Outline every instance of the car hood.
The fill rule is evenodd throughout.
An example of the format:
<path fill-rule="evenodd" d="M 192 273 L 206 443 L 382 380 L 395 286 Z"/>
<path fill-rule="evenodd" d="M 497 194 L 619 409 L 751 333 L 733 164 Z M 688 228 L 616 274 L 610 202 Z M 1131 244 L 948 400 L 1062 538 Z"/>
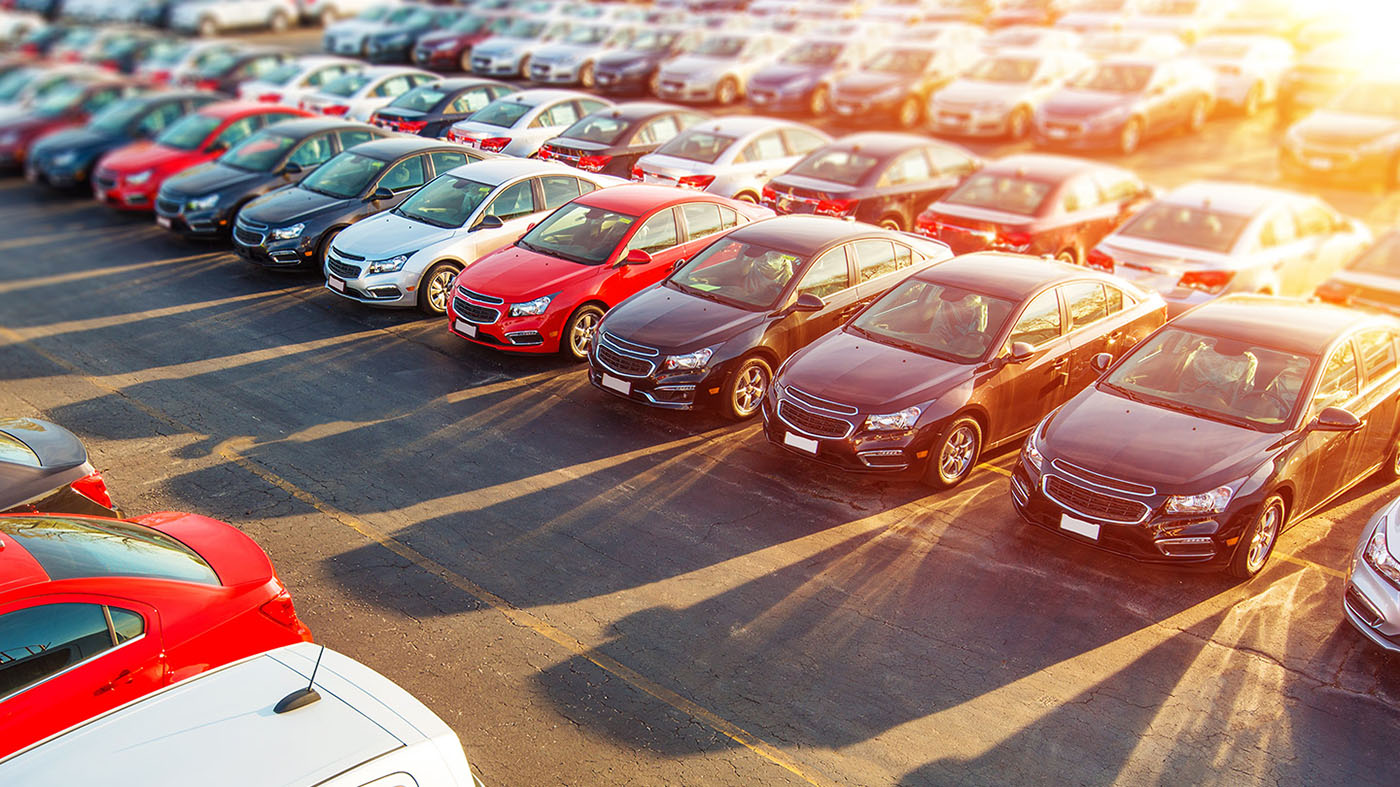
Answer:
<path fill-rule="evenodd" d="M 121 136 L 98 131 L 90 127 L 79 127 L 59 130 L 36 142 L 33 151 L 51 154 L 69 150 L 80 151 L 121 143 L 125 138 Z"/>
<path fill-rule="evenodd" d="M 899 75 L 877 72 L 862 71 L 853 73 L 839 79 L 835 84 L 835 91 L 841 94 L 858 95 L 872 95 L 880 93 L 903 84 L 904 80 Z"/>
<path fill-rule="evenodd" d="M 274 176 L 269 173 L 251 173 L 222 165 L 217 162 L 210 162 L 187 170 L 167 180 L 162 188 L 185 195 L 202 195 L 242 186 L 250 186 Z"/>
<path fill-rule="evenodd" d="M 1019 83 L 996 83 L 959 79 L 934 94 L 937 101 L 969 105 L 992 104 L 1011 104 L 1026 96 L 1029 91 L 1028 85 Z"/>
<path fill-rule="evenodd" d="M 818 396 L 858 407 L 863 411 L 890 411 L 934 401 L 970 379 L 974 364 L 955 363 L 896 348 L 844 331 L 837 331 L 823 337 L 797 353 L 788 363 L 781 380 L 784 385 L 791 385 Z"/>
<path fill-rule="evenodd" d="M 590 53 L 600 48 L 598 44 L 588 45 L 561 43 L 556 43 L 542 46 L 533 53 L 533 62 L 550 62 L 570 61 L 585 57 Z"/>
<path fill-rule="evenodd" d="M 1069 88 L 1065 88 L 1053 94 L 1045 103 L 1042 108 L 1045 113 L 1050 114 L 1080 117 L 1091 117 L 1115 108 L 1129 104 L 1134 100 L 1134 94 L 1124 94 Z"/>
<path fill-rule="evenodd" d="M 730 62 L 726 59 L 694 55 L 684 55 L 671 60 L 662 67 L 662 72 L 665 76 L 677 78 L 704 76 L 713 74 L 721 70 Z"/>
<path fill-rule="evenodd" d="M 130 144 L 114 151 L 103 160 L 102 165 L 106 168 L 125 173 L 134 173 L 150 169 L 160 169 L 178 165 L 183 165 L 193 160 L 199 160 L 200 154 L 168 147 L 152 142 L 143 141 Z"/>
<path fill-rule="evenodd" d="M 463 232 L 460 228 L 456 229 L 437 228 L 387 211 L 371 217 L 349 227 L 336 238 L 334 246 L 339 250 L 369 259 L 387 259 L 401 254 L 412 253 L 429 246 L 449 240 Z"/>
<path fill-rule="evenodd" d="M 1293 133 L 1306 141 L 1335 145 L 1363 144 L 1380 137 L 1400 132 L 1400 120 L 1378 116 L 1356 114 L 1322 109 L 1301 121 L 1294 128 Z"/>
<path fill-rule="evenodd" d="M 473 290 L 503 298 L 508 303 L 520 302 L 566 289 L 574 282 L 598 273 L 599 266 L 584 265 L 510 245 L 487 255 L 468 266 L 459 277 L 460 283 Z"/>
<path fill-rule="evenodd" d="M 343 38 L 362 37 L 381 29 L 378 22 L 373 22 L 357 20 L 348 20 L 332 26 L 325 31 L 326 35 L 339 39 Z"/>
<path fill-rule="evenodd" d="M 303 188 L 289 187 L 277 190 L 254 200 L 240 211 L 240 215 L 256 222 L 278 226 L 311 217 L 316 214 L 335 210 L 344 206 L 349 200 L 317 193 Z"/>
<path fill-rule="evenodd" d="M 766 319 L 769 311 L 751 311 L 696 297 L 662 285 L 644 290 L 613 309 L 606 318 L 606 330 L 628 341 L 654 347 L 664 352 L 682 352 L 703 347 L 719 345 L 744 331 L 757 326 Z"/>
<path fill-rule="evenodd" d="M 1048 418 L 1040 438 L 1048 454 L 1112 478 L 1161 487 L 1161 491 L 1194 494 L 1237 480 L 1252 471 L 1282 435 L 1275 433 L 1261 432 L 1130 400 L 1101 390 L 1094 386 L 1075 397 Z"/>
<path fill-rule="evenodd" d="M 796 82 L 814 81 L 831 72 L 833 65 L 817 66 L 802 66 L 777 63 L 761 69 L 750 78 L 749 82 L 750 86 L 760 86 L 777 87 Z"/>
<path fill-rule="evenodd" d="M 488 57 L 494 57 L 518 54 L 538 42 L 534 39 L 506 38 L 492 38 L 477 44 L 473 49 L 473 55 Z"/>
<path fill-rule="evenodd" d="M 387 106 L 375 111 L 382 118 L 388 119 L 413 120 L 428 117 L 430 114 L 420 110 L 402 107 L 389 107 Z"/>
<path fill-rule="evenodd" d="M 644 64 L 656 60 L 664 59 L 664 53 L 658 53 L 638 51 L 623 50 L 615 52 L 605 53 L 599 56 L 595 66 L 600 70 L 616 69 L 620 70 L 636 64 Z"/>

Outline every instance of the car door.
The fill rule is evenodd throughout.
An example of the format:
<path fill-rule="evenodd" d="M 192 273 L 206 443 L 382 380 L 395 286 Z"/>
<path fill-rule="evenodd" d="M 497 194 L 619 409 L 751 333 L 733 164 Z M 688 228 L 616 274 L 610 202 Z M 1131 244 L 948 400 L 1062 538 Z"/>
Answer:
<path fill-rule="evenodd" d="M 616 260 L 621 261 L 634 249 L 645 251 L 652 256 L 651 262 L 625 265 L 617 271 L 618 275 L 609 277 L 604 286 L 603 300 L 612 305 L 640 290 L 660 281 L 672 271 L 676 264 L 692 246 L 683 242 L 684 236 L 677 210 L 666 207 L 645 219 L 621 248 Z"/>
<path fill-rule="evenodd" d="M 1120 298 L 1118 313 L 1110 311 L 1106 287 L 1101 281 L 1089 281 L 1065 283 L 1060 289 L 1068 319 L 1067 329 L 1070 341 L 1067 369 L 1068 396 L 1072 396 L 1085 388 L 1098 377 L 1099 373 L 1092 365 L 1092 358 L 1100 352 L 1111 352 L 1109 337 L 1114 331 L 1116 322 L 1122 322 Z"/>
<path fill-rule="evenodd" d="M 1306 277 L 1304 268 L 1309 264 L 1316 240 L 1299 237 L 1294 214 L 1289 205 L 1278 205 L 1268 211 L 1261 219 L 1258 225 L 1255 257 L 1249 265 L 1254 277 L 1253 289 L 1265 289 L 1278 295 L 1303 295 L 1302 287 Z"/>
<path fill-rule="evenodd" d="M 1059 288 L 1049 288 L 1030 298 L 1015 316 L 996 363 L 999 367 L 983 385 L 987 404 L 992 416 L 988 442 L 1001 441 L 1030 429 L 1046 414 L 1068 399 L 1068 365 L 1073 343 L 1064 330 L 1066 321 Z M 1030 357 L 1019 363 L 1009 362 L 1011 348 L 1021 342 L 1033 348 Z"/>
<path fill-rule="evenodd" d="M 1375 328 L 1359 331 L 1353 339 L 1360 363 L 1362 375 L 1361 391 L 1356 401 L 1353 412 L 1364 424 L 1353 439 L 1348 460 L 1349 469 L 1345 477 L 1349 483 L 1359 480 L 1388 458 L 1394 445 L 1400 411 L 1400 373 L 1397 369 L 1397 335 L 1387 328 Z"/>
<path fill-rule="evenodd" d="M 1360 378 L 1354 350 L 1350 340 L 1338 345 L 1324 361 L 1321 374 L 1313 388 L 1304 424 L 1305 431 L 1289 462 L 1289 472 L 1298 488 L 1296 508 L 1300 513 L 1311 509 L 1335 495 L 1347 475 L 1349 453 L 1358 433 L 1354 432 L 1307 429 L 1307 425 L 1327 407 L 1341 407 L 1349 410 L 1357 404 Z"/>
<path fill-rule="evenodd" d="M 810 294 L 821 298 L 824 304 L 823 308 L 814 312 L 794 312 L 780 319 L 770 327 L 767 343 L 783 358 L 839 326 L 844 320 L 843 314 L 848 314 L 858 298 L 857 288 L 854 284 L 851 256 L 847 245 L 839 245 L 818 255 L 802 274 L 797 287 L 793 290 L 792 299 L 802 294 Z"/>
<path fill-rule="evenodd" d="M 360 218 L 394 208 L 426 182 L 427 164 L 425 155 L 421 154 L 408 157 L 387 168 L 376 183 L 370 189 L 370 194 L 381 188 L 387 188 L 393 193 L 389 199 L 363 202 L 363 207 L 356 211 L 356 221 Z"/>

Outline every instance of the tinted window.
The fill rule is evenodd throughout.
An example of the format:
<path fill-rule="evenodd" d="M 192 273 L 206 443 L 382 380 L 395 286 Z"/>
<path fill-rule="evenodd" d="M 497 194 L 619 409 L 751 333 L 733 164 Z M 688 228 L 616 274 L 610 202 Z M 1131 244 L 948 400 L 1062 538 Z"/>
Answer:
<path fill-rule="evenodd" d="M 387 164 L 383 161 L 347 151 L 341 153 L 313 172 L 300 182 L 300 188 L 339 198 L 348 198 L 361 193 L 373 179 Z"/>
<path fill-rule="evenodd" d="M 377 138 L 373 132 L 366 130 L 360 130 L 348 130 L 339 132 L 342 150 L 370 141 Z"/>
<path fill-rule="evenodd" d="M 160 144 L 182 150 L 192 151 L 201 146 L 208 135 L 218 128 L 221 122 L 219 118 L 202 115 L 188 115 L 164 130 L 155 141 Z"/>
<path fill-rule="evenodd" d="M 395 214 L 434 226 L 449 228 L 461 227 L 492 192 L 493 186 L 453 175 L 444 175 L 436 178 L 417 191 L 394 210 Z"/>
<path fill-rule="evenodd" d="M 874 157 L 856 152 L 848 148 L 843 147 L 817 151 L 803 159 L 790 170 L 790 174 L 808 177 L 849 185 L 854 185 L 862 181 L 871 170 L 879 164 L 879 160 Z"/>
<path fill-rule="evenodd" d="M 329 159 L 333 154 L 330 134 L 323 134 L 305 142 L 295 150 L 289 159 L 289 163 L 296 163 L 306 169 L 319 165 Z"/>
<path fill-rule="evenodd" d="M 216 143 L 222 143 L 230 147 L 245 138 L 258 128 L 260 124 L 256 121 L 262 119 L 258 116 L 249 116 L 236 121 L 225 128 L 216 139 Z"/>
<path fill-rule="evenodd" d="M 1359 384 L 1354 353 L 1349 342 L 1338 348 L 1329 358 L 1321 376 L 1313 401 L 1312 410 L 1314 414 L 1327 407 L 1344 405 L 1359 393 Z"/>
<path fill-rule="evenodd" d="M 713 242 L 667 279 L 667 286 L 750 310 L 771 308 L 802 266 L 803 261 L 795 255 L 781 250 L 728 238 Z"/>
<path fill-rule="evenodd" d="M 464 114 L 473 112 L 485 106 L 492 100 L 488 92 L 483 89 L 473 89 L 455 98 L 446 108 L 445 113 L 450 114 Z"/>
<path fill-rule="evenodd" d="M 927 282 L 914 277 L 899 284 L 856 318 L 851 328 L 876 340 L 892 340 L 895 345 L 952 360 L 972 360 L 984 356 L 1014 310 L 1015 302 L 954 287 Z"/>
<path fill-rule="evenodd" d="M 1097 282 L 1081 282 L 1066 285 L 1061 288 L 1070 316 L 1072 329 L 1088 325 L 1108 315 L 1108 310 L 1103 285 Z"/>
<path fill-rule="evenodd" d="M 1250 217 L 1165 202 L 1156 202 L 1146 208 L 1127 223 L 1118 233 L 1124 236 L 1226 253 L 1234 247 Z"/>
<path fill-rule="evenodd" d="M 742 155 L 743 160 L 748 162 L 763 161 L 784 157 L 788 155 L 778 131 L 764 133 L 748 144 L 744 149 Z"/>
<path fill-rule="evenodd" d="M 633 145 L 656 145 L 664 143 L 675 137 L 681 130 L 674 116 L 667 115 L 653 120 L 645 124 L 637 133 L 632 141 Z"/>
<path fill-rule="evenodd" d="M 387 80 L 381 84 L 373 91 L 373 95 L 379 97 L 395 97 L 403 94 L 412 88 L 412 84 L 407 76 L 397 76 Z"/>
<path fill-rule="evenodd" d="M 425 112 L 430 110 L 446 97 L 446 93 L 435 85 L 428 85 L 421 87 L 415 88 L 403 94 L 390 103 L 388 107 L 397 108 L 403 108 Z"/>
<path fill-rule="evenodd" d="M 711 203 L 689 203 L 680 207 L 682 215 L 690 240 L 721 231 L 721 219 L 719 206 Z"/>
<path fill-rule="evenodd" d="M 798 128 L 788 128 L 782 130 L 782 135 L 785 140 L 788 151 L 793 155 L 805 155 L 829 142 L 820 135 L 806 129 Z"/>
<path fill-rule="evenodd" d="M 271 132 L 265 132 L 250 136 L 219 158 L 221 164 L 240 169 L 257 172 L 267 172 L 297 143 L 294 138 Z"/>
<path fill-rule="evenodd" d="M 815 261 L 804 276 L 799 287 L 799 293 L 811 294 L 824 298 L 846 289 L 850 286 L 850 280 L 845 247 L 837 247 L 826 252 Z"/>
<path fill-rule="evenodd" d="M 1054 289 L 1039 294 L 1026 306 L 1011 332 L 1008 340 L 1010 344 L 1024 342 L 1033 346 L 1037 346 L 1057 338 L 1061 332 L 1061 320 L 1058 297 Z"/>
<path fill-rule="evenodd" d="M 705 163 L 713 163 L 735 142 L 733 138 L 700 131 L 690 131 L 675 138 L 657 150 L 657 154 Z"/>
<path fill-rule="evenodd" d="M 631 227 L 636 217 L 618 213 L 574 202 L 563 207 L 548 216 L 520 239 L 520 246 L 582 264 L 601 264 L 610 258 L 618 242 Z"/>
<path fill-rule="evenodd" d="M 945 197 L 944 201 L 951 204 L 985 208 L 1024 215 L 1035 215 L 1052 189 L 1049 183 L 1025 179 L 1011 175 L 1001 175 L 994 173 L 981 173 L 974 175 Z"/>
<path fill-rule="evenodd" d="M 25 608 L 0 616 L 0 698 L 6 697 L 113 647 L 112 635 L 101 605 L 81 603 L 57 603 Z"/>
<path fill-rule="evenodd" d="M 540 179 L 544 195 L 545 209 L 554 209 L 566 203 L 579 196 L 579 180 L 575 178 L 566 176 L 549 176 Z"/>
<path fill-rule="evenodd" d="M 465 152 L 449 151 L 437 151 L 429 154 L 432 163 L 436 174 L 441 174 L 469 162 Z"/>
<path fill-rule="evenodd" d="M 739 221 L 739 215 L 737 211 L 731 208 L 720 206 L 721 224 L 721 229 L 729 229 L 738 225 Z"/>
<path fill-rule="evenodd" d="M 885 186 L 897 186 L 925 182 L 931 179 L 933 175 L 929 163 L 922 150 L 915 150 L 902 155 L 893 162 L 883 175 L 880 185 Z"/>
<path fill-rule="evenodd" d="M 578 121 L 562 132 L 559 137 L 611 145 L 616 143 L 629 126 L 629 121 L 609 115 L 591 115 Z"/>
<path fill-rule="evenodd" d="M 1358 334 L 1355 341 L 1362 360 L 1368 383 L 1379 380 L 1396 368 L 1397 360 L 1394 336 L 1387 330 L 1370 330 Z"/>
<path fill-rule="evenodd" d="M 217 585 L 219 580 L 210 567 L 200 556 L 180 542 L 153 529 L 131 523 L 106 520 L 47 516 L 43 517 L 16 517 L 0 519 L 0 532 L 11 537 L 28 551 L 53 580 L 99 577 L 145 577 Z"/>
<path fill-rule="evenodd" d="M 144 633 L 145 629 L 143 618 L 138 613 L 115 607 L 108 607 L 108 612 L 111 618 L 113 631 L 117 645 L 134 639 Z"/>
<path fill-rule="evenodd" d="M 879 276 L 894 272 L 897 268 L 895 260 L 894 245 L 891 241 L 883 240 L 863 240 L 853 244 L 857 263 L 858 281 L 862 282 L 869 281 Z"/>
<path fill-rule="evenodd" d="M 424 162 L 422 156 L 413 156 L 400 162 L 389 169 L 379 181 L 378 188 L 388 188 L 396 192 L 421 186 L 425 181 Z"/>
<path fill-rule="evenodd" d="M 508 187 L 495 198 L 487 209 L 486 215 L 492 215 L 507 220 L 536 212 L 532 183 L 529 179 Z"/>
<path fill-rule="evenodd" d="M 1104 172 L 1094 175 L 1094 180 L 1099 186 L 1103 199 L 1107 202 L 1123 202 L 1138 197 L 1143 191 L 1142 185 L 1135 178 L 1112 172 Z"/>
<path fill-rule="evenodd" d="M 167 102 L 151 112 L 142 119 L 137 128 L 142 133 L 152 137 L 182 115 L 184 109 L 176 102 Z"/>
<path fill-rule="evenodd" d="M 637 231 L 626 246 L 628 250 L 641 249 L 654 254 L 665 250 L 676 245 L 678 241 L 673 210 L 664 210 L 647 220 Z"/>

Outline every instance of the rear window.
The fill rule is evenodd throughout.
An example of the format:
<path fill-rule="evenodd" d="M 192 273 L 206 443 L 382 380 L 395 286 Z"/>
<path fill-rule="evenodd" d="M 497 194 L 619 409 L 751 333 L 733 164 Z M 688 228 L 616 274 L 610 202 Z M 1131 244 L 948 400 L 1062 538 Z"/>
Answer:
<path fill-rule="evenodd" d="M 71 517 L 0 517 L 0 533 L 10 537 L 30 554 L 53 580 L 122 576 L 173 580 L 208 585 L 219 585 L 218 577 L 208 563 L 182 543 L 153 529 L 132 523 Z"/>
<path fill-rule="evenodd" d="M 0 432 L 0 462 L 24 465 L 32 467 L 40 467 L 41 463 L 37 455 L 23 442 L 7 434 Z"/>
<path fill-rule="evenodd" d="M 734 138 L 697 130 L 684 133 L 674 138 L 657 150 L 657 154 L 704 163 L 713 163 L 735 142 Z"/>

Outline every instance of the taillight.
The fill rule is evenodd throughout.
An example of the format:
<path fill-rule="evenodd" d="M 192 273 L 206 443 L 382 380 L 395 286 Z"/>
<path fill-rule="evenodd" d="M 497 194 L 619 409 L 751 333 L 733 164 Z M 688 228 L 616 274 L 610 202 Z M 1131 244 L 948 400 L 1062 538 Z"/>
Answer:
<path fill-rule="evenodd" d="M 1211 294 L 1219 293 L 1229 284 L 1233 277 L 1233 271 L 1209 270 L 1201 271 L 1187 271 L 1178 282 L 1178 287 L 1198 290 Z"/>
<path fill-rule="evenodd" d="M 152 72 L 148 75 L 148 79 L 155 84 L 164 84 L 169 82 L 171 77 L 170 71 L 166 70 L 157 70 Z"/>
<path fill-rule="evenodd" d="M 117 71 L 120 69 L 120 65 L 115 59 L 106 59 L 99 63 L 100 67 L 112 71 Z"/>
<path fill-rule="evenodd" d="M 761 200 L 764 202 L 771 203 L 776 202 L 777 199 L 776 192 L 771 186 L 764 186 L 761 190 Z"/>
<path fill-rule="evenodd" d="M 644 170 L 639 165 L 635 165 L 631 171 L 630 178 L 634 181 L 640 181 L 644 180 L 645 174 Z"/>
<path fill-rule="evenodd" d="M 330 116 L 344 116 L 348 111 L 349 107 L 345 105 L 329 105 L 321 109 L 322 114 Z"/>
<path fill-rule="evenodd" d="M 917 232 L 930 237 L 936 237 L 939 227 L 935 214 L 931 212 L 925 212 L 919 214 L 916 218 L 916 230 Z"/>
<path fill-rule="evenodd" d="M 422 131 L 427 125 L 427 121 L 400 121 L 397 125 L 397 129 L 402 132 L 409 133 L 417 133 Z"/>
<path fill-rule="evenodd" d="M 446 138 L 447 140 L 452 142 L 463 143 L 465 139 L 455 128 L 449 128 Z"/>
<path fill-rule="evenodd" d="M 1327 280 L 1316 289 L 1316 296 L 1322 301 L 1342 305 L 1348 305 L 1357 288 L 1332 280 Z"/>
<path fill-rule="evenodd" d="M 552 147 L 546 144 L 541 147 L 537 155 L 539 159 L 546 160 L 550 160 L 553 158 L 554 154 Z"/>
<path fill-rule="evenodd" d="M 219 89 L 219 84 L 217 80 L 213 79 L 200 79 L 195 82 L 195 88 L 202 90 L 208 90 L 213 91 Z"/>
<path fill-rule="evenodd" d="M 112 501 L 104 480 L 100 473 L 95 472 L 71 483 L 70 488 L 75 492 L 97 504 L 107 508 L 113 508 Z"/>
<path fill-rule="evenodd" d="M 511 142 L 510 138 L 496 137 L 498 138 L 488 138 L 480 140 L 479 145 L 480 149 L 490 152 L 499 153 Z"/>
<path fill-rule="evenodd" d="M 1012 246 L 1027 246 L 1032 242 L 1032 237 L 1031 233 L 1022 231 L 1007 231 L 1003 230 L 998 233 L 1003 243 Z"/>
<path fill-rule="evenodd" d="M 692 175 L 679 178 L 678 186 L 702 190 L 710 186 L 715 179 L 716 175 Z"/>
<path fill-rule="evenodd" d="M 610 155 L 599 155 L 587 155 L 581 156 L 577 166 L 584 170 L 592 172 L 601 172 L 611 161 L 613 157 Z"/>
<path fill-rule="evenodd" d="M 824 199 L 819 201 L 815 212 L 821 215 L 836 216 L 844 216 L 851 212 L 854 208 L 856 203 L 856 199 Z"/>
<path fill-rule="evenodd" d="M 284 587 L 275 597 L 262 605 L 259 610 L 269 618 L 281 625 L 293 629 L 299 629 L 300 625 L 290 593 Z"/>
<path fill-rule="evenodd" d="M 277 103 L 280 101 L 281 97 L 279 93 L 265 93 L 257 96 L 257 101 L 265 103 Z"/>
<path fill-rule="evenodd" d="M 1116 263 L 1114 259 L 1108 254 L 1096 248 L 1088 251 L 1085 262 L 1087 266 L 1101 271 L 1110 273 L 1114 272 Z"/>
<path fill-rule="evenodd" d="M 28 55 L 39 55 L 39 48 L 37 44 L 30 43 L 28 44 L 24 44 L 21 48 L 21 53 Z"/>

